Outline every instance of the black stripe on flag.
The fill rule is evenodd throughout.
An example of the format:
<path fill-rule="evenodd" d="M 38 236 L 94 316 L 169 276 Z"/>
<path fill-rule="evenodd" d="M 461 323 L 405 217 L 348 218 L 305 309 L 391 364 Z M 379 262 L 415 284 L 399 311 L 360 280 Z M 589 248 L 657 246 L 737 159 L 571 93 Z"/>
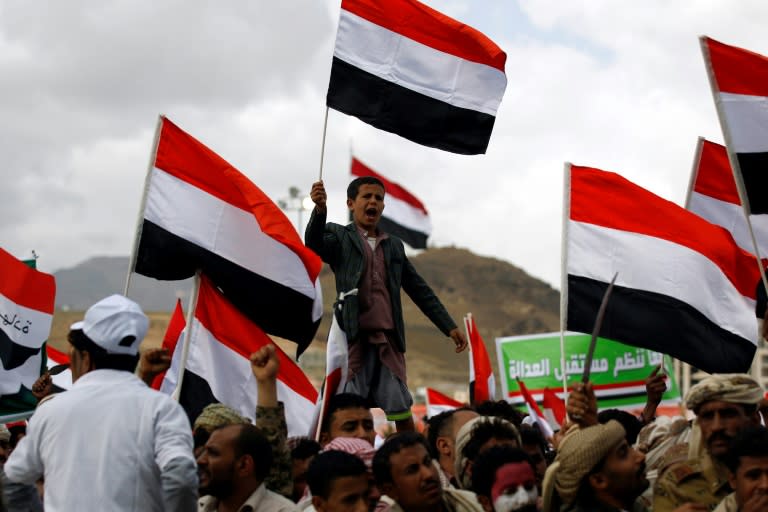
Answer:
<path fill-rule="evenodd" d="M 749 371 L 756 348 L 750 341 L 722 328 L 687 303 L 663 294 L 618 286 L 614 286 L 607 308 L 600 336 L 631 345 L 641 347 L 671 355 L 709 373 L 739 373 Z M 567 329 L 587 333 L 592 332 L 601 300 L 608 283 L 578 276 L 568 275 L 568 298 Z"/>
<path fill-rule="evenodd" d="M 7 333 L 0 329 L 0 359 L 5 370 L 11 370 L 21 366 L 31 357 L 40 352 L 40 347 L 36 348 L 31 348 L 20 345 L 11 340 Z"/>
<path fill-rule="evenodd" d="M 768 213 L 768 195 L 765 194 L 768 189 L 768 152 L 760 152 L 758 153 L 738 153 L 737 156 L 749 203 L 751 214 L 764 214 Z"/>
<path fill-rule="evenodd" d="M 425 233 L 410 229 L 383 216 L 380 219 L 378 226 L 382 231 L 395 236 L 399 238 L 413 248 L 418 249 L 427 249 L 427 236 Z"/>
<path fill-rule="evenodd" d="M 363 121 L 385 131 L 397 134 L 416 143 L 461 154 L 476 154 L 485 153 L 495 120 L 494 116 L 469 109 L 457 107 L 403 87 L 369 73 L 338 58 L 333 57 L 327 100 L 328 106 L 343 113 L 357 117 Z"/>
<path fill-rule="evenodd" d="M 313 299 L 290 288 L 259 275 L 174 234 L 145 219 L 143 224 L 135 271 L 140 274 L 157 279 L 168 280 L 192 277 L 197 268 L 201 268 L 234 306 L 266 332 L 297 342 L 297 354 L 301 354 L 312 341 L 320 321 L 312 323 L 296 319 L 312 319 Z"/>
<path fill-rule="evenodd" d="M 187 368 L 184 373 L 183 382 L 179 399 L 180 404 L 186 412 L 191 424 L 191 426 L 206 406 L 213 403 L 219 403 L 219 401 L 214 395 L 207 381 Z"/>

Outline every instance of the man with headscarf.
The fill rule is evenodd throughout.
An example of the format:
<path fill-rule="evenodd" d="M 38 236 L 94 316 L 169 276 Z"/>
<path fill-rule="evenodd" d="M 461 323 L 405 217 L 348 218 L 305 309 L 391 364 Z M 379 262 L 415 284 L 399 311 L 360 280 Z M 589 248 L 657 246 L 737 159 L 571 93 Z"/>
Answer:
<path fill-rule="evenodd" d="M 580 512 L 594 511 L 609 512 L 627 511 L 638 512 L 645 508 L 636 500 L 649 485 L 645 475 L 644 455 L 628 445 L 624 429 L 617 421 L 613 420 L 605 423 L 572 430 L 561 442 L 556 460 L 547 470 L 544 483 L 544 511 L 558 510 Z"/>
<path fill-rule="evenodd" d="M 457 433 L 455 443 L 454 474 L 460 489 L 471 489 L 472 477 L 472 466 L 477 456 L 494 446 L 505 445 L 521 449 L 522 444 L 519 432 L 511 422 L 499 417 L 479 416 L 465 423 Z"/>
<path fill-rule="evenodd" d="M 745 374 L 715 374 L 706 378 L 690 389 L 686 399 L 686 407 L 696 414 L 692 438 L 700 438 L 700 443 L 692 442 L 688 453 L 692 455 L 687 461 L 671 465 L 659 478 L 654 488 L 653 512 L 668 512 L 689 503 L 689 510 L 711 510 L 731 492 L 728 480 L 728 472 L 724 462 L 731 441 L 746 427 L 759 424 L 757 406 L 763 397 L 763 389 L 753 378 Z"/>

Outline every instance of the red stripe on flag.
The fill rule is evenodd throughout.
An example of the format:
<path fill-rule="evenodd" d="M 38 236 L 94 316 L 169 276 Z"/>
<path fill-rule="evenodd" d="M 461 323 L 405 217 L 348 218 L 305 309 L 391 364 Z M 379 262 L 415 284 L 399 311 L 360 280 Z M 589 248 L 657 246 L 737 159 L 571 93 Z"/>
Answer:
<path fill-rule="evenodd" d="M 457 408 L 464 407 L 465 404 L 454 399 L 432 388 L 427 387 L 426 390 L 426 399 L 428 404 L 431 405 L 455 407 Z"/>
<path fill-rule="evenodd" d="M 544 418 L 544 416 L 536 401 L 532 397 L 522 380 L 517 379 L 517 381 L 520 391 L 528 405 L 532 408 L 539 417 L 540 418 Z"/>
<path fill-rule="evenodd" d="M 484 341 L 480 335 L 473 316 L 469 315 L 468 325 L 469 341 L 471 349 L 472 363 L 474 370 L 474 379 L 473 401 L 477 404 L 493 399 L 495 390 L 490 389 L 490 378 L 493 374 L 489 358 Z"/>
<path fill-rule="evenodd" d="M 368 176 L 377 178 L 384 183 L 386 194 L 397 198 L 420 210 L 425 214 L 429 214 L 421 201 L 400 185 L 387 179 L 361 162 L 353 156 L 351 166 L 351 175 L 358 177 L 364 177 Z"/>
<path fill-rule="evenodd" d="M 484 34 L 469 26 L 414 0 L 388 0 L 384 3 L 380 0 L 343 0 L 341 8 L 373 23 L 424 45 L 466 60 L 487 65 L 504 72 L 506 54 Z"/>
<path fill-rule="evenodd" d="M 563 425 L 566 415 L 566 409 L 564 401 L 557 396 L 555 392 L 548 388 L 544 388 L 543 395 L 543 402 L 542 404 L 545 409 L 550 409 L 553 413 L 556 420 L 559 425 Z"/>
<path fill-rule="evenodd" d="M 717 265 L 742 296 L 755 298 L 756 285 L 754 256 L 738 248 L 727 230 L 713 224 L 675 204 L 662 198 L 614 173 L 591 168 L 572 165 L 570 176 L 571 185 L 570 208 L 570 220 L 636 233 L 665 240 L 688 248 L 701 254 Z"/>
<path fill-rule="evenodd" d="M 726 202 L 737 205 L 741 204 L 726 148 L 719 144 L 704 140 L 702 146 L 694 188 L 695 192 Z"/>
<path fill-rule="evenodd" d="M 171 357 L 174 352 L 178 341 L 186 325 L 180 298 L 177 302 L 167 327 L 162 343 L 162 348 L 166 349 Z M 166 372 L 162 372 L 154 377 L 151 388 L 159 390 L 165 377 Z"/>
<path fill-rule="evenodd" d="M 70 360 L 68 354 L 65 353 L 56 349 L 49 344 L 46 344 L 46 349 L 47 357 L 51 360 L 57 364 L 69 364 Z"/>
<path fill-rule="evenodd" d="M 305 265 L 312 282 L 316 279 L 322 266 L 320 258 L 306 248 L 292 224 L 276 204 L 243 174 L 222 158 L 196 139 L 182 130 L 168 119 L 163 118 L 161 132 L 155 162 L 156 167 L 193 186 L 223 201 L 252 214 L 263 232 L 293 250 Z"/>
<path fill-rule="evenodd" d="M 45 313 L 53 314 L 54 309 L 56 285 L 54 276 L 33 269 L 4 250 L 0 248 L 0 293 L 14 304 Z"/>
<path fill-rule="evenodd" d="M 724 44 L 711 38 L 704 38 L 706 42 L 712 69 L 718 88 L 720 92 L 758 96 L 768 96 L 768 58 L 748 50 Z"/>
<path fill-rule="evenodd" d="M 252 353 L 269 344 L 274 344 L 279 361 L 279 369 L 278 378 L 295 392 L 313 403 L 317 400 L 317 390 L 308 383 L 307 377 L 303 372 L 268 335 L 230 304 L 208 279 L 203 275 L 201 281 L 197 307 L 195 311 L 195 318 L 221 343 L 248 360 Z"/>

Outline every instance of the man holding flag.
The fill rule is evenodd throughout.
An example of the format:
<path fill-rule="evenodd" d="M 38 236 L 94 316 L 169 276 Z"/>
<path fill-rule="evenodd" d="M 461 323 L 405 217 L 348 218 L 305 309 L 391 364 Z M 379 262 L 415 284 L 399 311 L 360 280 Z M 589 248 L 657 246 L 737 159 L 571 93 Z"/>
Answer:
<path fill-rule="evenodd" d="M 389 420 L 395 421 L 398 431 L 415 429 L 410 410 L 413 401 L 406 384 L 404 327 L 400 294 L 401 287 L 439 329 L 454 341 L 457 353 L 467 348 L 467 341 L 435 294 L 407 259 L 402 242 L 396 238 L 380 231 L 378 225 L 384 206 L 385 187 L 377 178 L 361 177 L 352 181 L 347 190 L 347 207 L 352 212 L 353 222 L 346 226 L 326 222 L 326 194 L 322 180 L 313 184 L 310 196 L 316 205 L 306 229 L 305 244 L 320 255 L 335 273 L 337 290 L 342 304 L 341 325 L 349 341 L 349 379 L 343 391 L 355 393 L 367 398 L 385 411 Z"/>

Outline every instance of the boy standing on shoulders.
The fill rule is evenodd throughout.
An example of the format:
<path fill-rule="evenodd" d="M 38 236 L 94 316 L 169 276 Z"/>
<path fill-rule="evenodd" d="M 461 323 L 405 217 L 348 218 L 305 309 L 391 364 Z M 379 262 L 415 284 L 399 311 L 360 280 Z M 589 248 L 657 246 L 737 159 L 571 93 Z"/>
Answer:
<path fill-rule="evenodd" d="M 327 222 L 326 194 L 322 181 L 313 184 L 310 195 L 315 206 L 305 232 L 305 243 L 330 265 L 335 275 L 337 294 L 342 305 L 340 327 L 345 331 L 349 344 L 349 379 L 343 391 L 361 395 L 386 412 L 388 420 L 396 422 L 397 431 L 414 430 L 410 409 L 413 401 L 406 384 L 404 326 L 400 293 L 401 287 L 428 318 L 455 343 L 457 354 L 467 347 L 466 339 L 435 294 L 406 257 L 402 241 L 379 230 L 377 226 L 384 208 L 385 189 L 382 182 L 372 177 L 359 177 L 350 183 L 347 190 L 347 205 L 354 221 L 346 226 Z"/>

